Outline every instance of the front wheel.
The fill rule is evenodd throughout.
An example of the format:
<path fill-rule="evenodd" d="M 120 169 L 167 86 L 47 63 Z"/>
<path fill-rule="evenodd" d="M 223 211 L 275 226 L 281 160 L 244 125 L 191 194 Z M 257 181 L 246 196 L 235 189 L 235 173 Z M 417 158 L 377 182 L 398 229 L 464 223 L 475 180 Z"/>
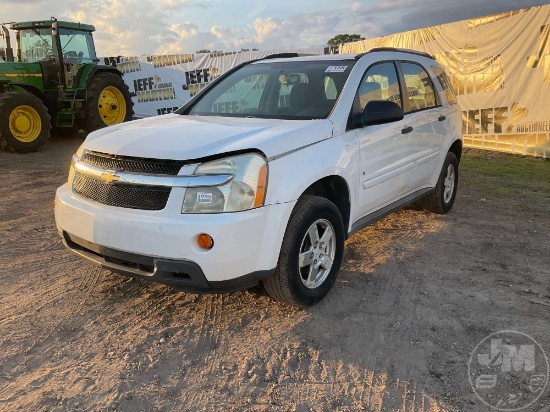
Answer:
<path fill-rule="evenodd" d="M 447 155 L 444 163 L 436 186 L 433 192 L 424 198 L 423 201 L 425 208 L 437 214 L 444 214 L 450 211 L 454 203 L 457 191 L 458 183 L 458 161 L 455 154 L 450 151 Z"/>
<path fill-rule="evenodd" d="M 342 260 L 344 244 L 344 230 L 342 218 L 336 206 L 327 199 L 315 196 L 303 196 L 296 205 L 291 217 L 284 237 L 278 264 L 275 274 L 263 282 L 265 289 L 273 299 L 299 307 L 311 306 L 322 299 L 330 290 L 336 279 Z"/>

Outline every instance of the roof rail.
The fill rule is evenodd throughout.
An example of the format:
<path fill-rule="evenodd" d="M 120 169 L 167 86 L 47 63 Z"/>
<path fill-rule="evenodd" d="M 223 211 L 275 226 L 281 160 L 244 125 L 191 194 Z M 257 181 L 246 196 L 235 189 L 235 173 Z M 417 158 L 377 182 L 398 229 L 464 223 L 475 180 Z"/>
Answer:
<path fill-rule="evenodd" d="M 378 47 L 370 50 L 366 53 L 377 52 L 381 52 L 385 51 L 394 52 L 400 52 L 414 54 L 429 58 L 435 61 L 435 57 L 430 54 L 429 53 L 415 50 L 401 48 L 387 47 Z"/>
<path fill-rule="evenodd" d="M 292 58 L 299 57 L 299 54 L 297 53 L 275 53 L 277 54 L 273 54 L 263 57 L 255 60 L 262 60 L 278 58 Z"/>

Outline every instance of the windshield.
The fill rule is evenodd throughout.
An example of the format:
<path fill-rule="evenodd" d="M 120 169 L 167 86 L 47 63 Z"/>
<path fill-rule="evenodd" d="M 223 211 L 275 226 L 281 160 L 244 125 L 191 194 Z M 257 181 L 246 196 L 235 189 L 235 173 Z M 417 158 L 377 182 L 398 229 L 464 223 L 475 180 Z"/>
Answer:
<path fill-rule="evenodd" d="M 328 117 L 332 110 L 355 61 L 294 61 L 280 62 L 264 62 L 247 65 L 237 70 L 207 89 L 204 95 L 187 110 L 178 112 L 182 114 L 208 116 L 250 117 L 291 119 L 316 119 Z"/>

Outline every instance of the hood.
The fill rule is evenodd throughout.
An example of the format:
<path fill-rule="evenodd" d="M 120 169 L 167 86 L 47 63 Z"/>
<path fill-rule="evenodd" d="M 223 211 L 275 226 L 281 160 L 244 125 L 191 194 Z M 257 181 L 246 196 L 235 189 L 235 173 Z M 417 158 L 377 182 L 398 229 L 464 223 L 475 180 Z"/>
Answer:
<path fill-rule="evenodd" d="M 290 120 L 201 116 L 189 116 L 170 114 L 121 124 L 94 132 L 89 135 L 84 144 L 85 149 L 117 155 L 179 160 L 198 159 L 204 157 L 228 152 L 251 149 L 259 149 L 269 158 L 332 137 L 332 123 L 329 119 L 315 120 Z"/>

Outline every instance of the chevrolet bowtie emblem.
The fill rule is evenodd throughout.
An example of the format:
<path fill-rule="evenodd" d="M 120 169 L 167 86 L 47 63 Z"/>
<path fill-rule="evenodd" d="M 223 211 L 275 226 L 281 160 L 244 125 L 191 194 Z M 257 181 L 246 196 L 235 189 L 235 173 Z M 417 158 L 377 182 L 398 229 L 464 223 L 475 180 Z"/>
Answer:
<path fill-rule="evenodd" d="M 117 181 L 120 180 L 120 177 L 116 175 L 114 171 L 108 171 L 106 172 L 101 174 L 100 177 L 107 183 L 112 183 Z"/>

